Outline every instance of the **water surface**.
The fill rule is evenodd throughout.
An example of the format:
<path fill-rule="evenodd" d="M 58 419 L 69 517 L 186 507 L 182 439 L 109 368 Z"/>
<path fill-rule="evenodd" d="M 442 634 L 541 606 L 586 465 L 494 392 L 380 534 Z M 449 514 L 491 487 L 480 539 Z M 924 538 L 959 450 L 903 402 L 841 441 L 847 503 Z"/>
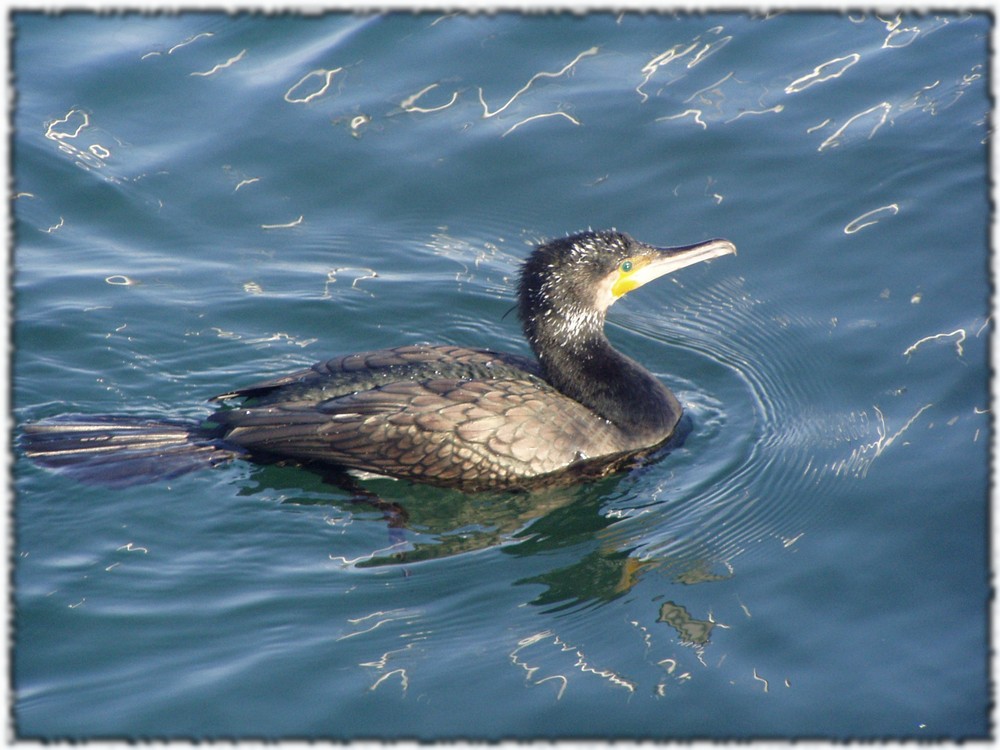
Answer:
<path fill-rule="evenodd" d="M 120 491 L 82 485 L 16 459 L 13 682 L 16 729 L 23 737 L 458 737 L 984 737 L 988 731 L 987 652 L 988 345 L 988 16 L 981 14 L 443 15 L 16 14 L 13 18 L 15 216 L 13 406 L 16 423 L 69 412 L 202 417 L 208 396 L 338 354 L 428 340 L 527 352 L 511 308 L 519 263 L 537 241 L 590 227 L 617 227 L 654 244 L 683 244 L 721 235 L 737 243 L 740 255 L 691 268 L 631 295 L 612 309 L 607 332 L 617 346 L 659 375 L 684 402 L 692 430 L 682 446 L 640 470 L 596 483 L 533 494 L 469 496 L 381 480 L 371 488 L 410 511 L 403 562 L 385 552 L 395 539 L 381 516 L 302 468 L 235 465 Z"/>

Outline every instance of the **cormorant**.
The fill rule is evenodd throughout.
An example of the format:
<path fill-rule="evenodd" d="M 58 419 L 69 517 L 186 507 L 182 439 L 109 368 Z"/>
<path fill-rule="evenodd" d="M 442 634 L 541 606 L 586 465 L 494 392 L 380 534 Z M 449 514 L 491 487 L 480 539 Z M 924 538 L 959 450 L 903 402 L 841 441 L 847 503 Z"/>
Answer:
<path fill-rule="evenodd" d="M 654 279 L 687 266 L 737 251 L 730 241 L 715 239 L 683 247 L 657 248 L 614 230 L 581 233 L 539 245 L 522 266 L 518 290 L 518 308 L 524 332 L 536 358 L 449 345 L 417 345 L 350 355 L 318 363 L 307 369 L 214 396 L 223 406 L 201 423 L 114 416 L 56 418 L 23 426 L 24 453 L 42 465 L 60 468 L 79 478 L 123 485 L 177 474 L 235 458 L 288 459 L 470 491 L 525 487 L 563 475 L 594 476 L 617 470 L 629 460 L 661 445 L 672 436 L 683 411 L 674 395 L 642 366 L 614 349 L 603 332 L 607 309 L 620 297 Z"/>

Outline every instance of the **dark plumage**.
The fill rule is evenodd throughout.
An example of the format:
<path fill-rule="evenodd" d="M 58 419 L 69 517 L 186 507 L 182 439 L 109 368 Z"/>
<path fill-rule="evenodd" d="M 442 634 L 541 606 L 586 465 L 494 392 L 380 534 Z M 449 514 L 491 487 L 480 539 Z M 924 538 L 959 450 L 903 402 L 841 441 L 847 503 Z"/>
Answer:
<path fill-rule="evenodd" d="M 653 279 L 687 265 L 735 252 L 735 246 L 721 239 L 681 248 L 653 248 L 616 231 L 580 233 L 539 246 L 523 265 L 518 292 L 520 314 L 525 334 L 538 359 L 454 346 L 410 346 L 335 358 L 302 371 L 215 396 L 224 406 L 200 425 L 116 417 L 58 419 L 24 426 L 24 451 L 41 464 L 61 467 L 82 478 L 118 482 L 178 473 L 238 456 L 294 459 L 466 490 L 525 486 L 566 472 L 593 475 L 612 470 L 630 456 L 650 450 L 670 438 L 682 413 L 674 395 L 639 364 L 614 350 L 603 331 L 607 309 L 617 298 Z"/>

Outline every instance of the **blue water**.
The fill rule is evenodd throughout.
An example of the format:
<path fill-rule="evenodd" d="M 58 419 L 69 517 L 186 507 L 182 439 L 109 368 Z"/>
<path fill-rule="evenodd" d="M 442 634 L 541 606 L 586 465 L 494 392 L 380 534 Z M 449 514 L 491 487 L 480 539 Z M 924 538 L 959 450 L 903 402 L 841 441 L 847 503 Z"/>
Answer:
<path fill-rule="evenodd" d="M 17 14 L 13 16 L 15 226 L 13 404 L 16 423 L 63 413 L 203 417 L 208 396 L 338 354 L 426 340 L 526 352 L 511 308 L 519 263 L 537 241 L 585 228 L 615 226 L 653 244 L 683 244 L 721 235 L 735 242 L 740 254 L 684 270 L 620 301 L 610 313 L 609 337 L 665 381 L 684 403 L 692 429 L 684 445 L 642 470 L 587 485 L 522 495 L 470 496 L 378 480 L 370 488 L 408 509 L 407 555 L 393 559 L 386 520 L 301 468 L 237 464 L 118 491 L 82 484 L 15 458 L 13 712 L 19 736 L 41 738 L 145 737 L 516 738 L 984 737 L 990 732 L 988 667 L 989 231 L 987 63 L 991 19 L 984 14 L 442 15 Z"/>

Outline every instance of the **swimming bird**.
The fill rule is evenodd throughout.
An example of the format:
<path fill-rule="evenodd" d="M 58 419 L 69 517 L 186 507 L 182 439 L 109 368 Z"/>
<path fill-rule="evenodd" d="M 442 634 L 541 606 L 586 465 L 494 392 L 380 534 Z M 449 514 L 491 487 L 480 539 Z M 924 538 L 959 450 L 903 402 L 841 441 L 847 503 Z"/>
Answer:
<path fill-rule="evenodd" d="M 176 474 L 238 458 L 329 464 L 352 473 L 373 474 L 468 491 L 521 488 L 563 476 L 600 476 L 614 471 L 672 438 L 683 411 L 674 394 L 640 364 L 614 349 L 604 332 L 606 312 L 617 299 L 653 280 L 684 267 L 737 252 L 733 243 L 718 238 L 687 246 L 662 248 L 639 242 L 621 231 L 586 231 L 539 245 L 521 267 L 517 307 L 525 336 L 536 358 L 451 345 L 414 345 L 349 355 L 317 363 L 310 368 L 219 394 L 212 399 L 221 407 L 201 423 L 119 416 L 55 418 L 23 426 L 24 453 L 42 465 L 59 468 L 81 479 L 121 485 Z"/>

